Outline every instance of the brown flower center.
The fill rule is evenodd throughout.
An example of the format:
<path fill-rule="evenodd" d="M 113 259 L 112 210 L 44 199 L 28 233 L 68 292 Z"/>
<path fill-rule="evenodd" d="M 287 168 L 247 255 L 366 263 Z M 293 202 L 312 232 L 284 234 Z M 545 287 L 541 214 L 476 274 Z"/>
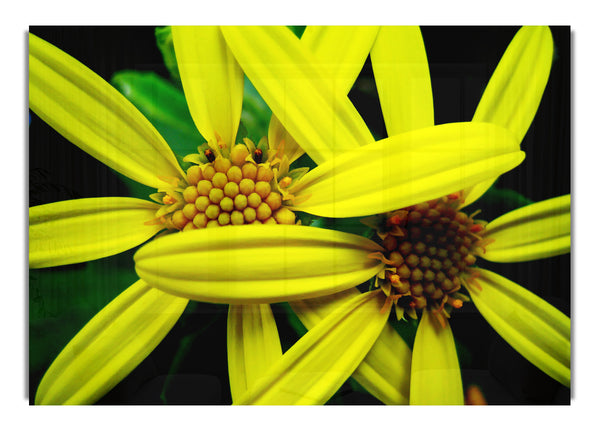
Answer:
<path fill-rule="evenodd" d="M 460 308 L 468 297 L 460 293 L 461 286 L 473 279 L 476 274 L 473 269 L 479 249 L 483 246 L 480 234 L 485 228 L 485 222 L 479 221 L 459 210 L 460 196 L 456 194 L 404 208 L 387 214 L 379 218 L 377 231 L 386 252 L 378 257 L 387 264 L 386 269 L 379 274 L 377 282 L 388 295 L 388 306 L 395 305 L 397 313 L 406 311 L 411 315 L 415 315 L 415 310 L 427 307 L 435 311 L 442 312 L 449 317 L 449 313 L 452 308 Z"/>

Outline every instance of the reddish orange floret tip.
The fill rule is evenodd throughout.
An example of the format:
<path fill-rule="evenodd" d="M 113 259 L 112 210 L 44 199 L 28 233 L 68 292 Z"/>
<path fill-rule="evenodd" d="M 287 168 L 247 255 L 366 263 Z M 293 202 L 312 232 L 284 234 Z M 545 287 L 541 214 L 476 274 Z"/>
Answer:
<path fill-rule="evenodd" d="M 463 301 L 459 299 L 455 298 L 448 300 L 449 305 L 456 309 L 461 308 L 463 305 Z"/>
<path fill-rule="evenodd" d="M 176 199 L 169 195 L 165 195 L 162 200 L 165 205 L 170 205 L 175 203 L 176 201 Z"/>
<path fill-rule="evenodd" d="M 470 227 L 470 231 L 473 233 L 477 233 L 481 232 L 484 228 L 484 226 L 480 224 L 475 224 Z"/>

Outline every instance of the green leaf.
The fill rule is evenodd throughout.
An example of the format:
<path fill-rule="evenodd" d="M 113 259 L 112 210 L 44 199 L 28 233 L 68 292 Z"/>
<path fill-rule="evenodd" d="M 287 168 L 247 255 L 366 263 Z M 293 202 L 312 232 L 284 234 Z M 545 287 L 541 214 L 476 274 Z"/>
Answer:
<path fill-rule="evenodd" d="M 180 164 L 184 166 L 183 157 L 188 154 L 196 152 L 198 146 L 206 142 L 197 130 L 191 117 L 183 91 L 173 86 L 170 82 L 151 72 L 126 71 L 117 72 L 111 79 L 111 83 L 146 116 L 166 140 L 177 157 Z"/>
<path fill-rule="evenodd" d="M 286 26 L 291 29 L 294 34 L 299 38 L 301 38 L 306 26 Z"/>
<path fill-rule="evenodd" d="M 241 120 L 247 131 L 247 136 L 256 143 L 264 136 L 267 136 L 268 128 L 272 112 L 249 80 L 245 77 L 244 84 L 244 93 L 242 109 Z"/>
<path fill-rule="evenodd" d="M 181 81 L 178 69 L 170 26 L 158 27 L 155 30 L 156 43 L 163 57 L 163 60 L 174 81 L 181 85 Z"/>
<path fill-rule="evenodd" d="M 290 165 L 290 170 L 302 167 L 307 167 L 312 170 L 313 169 L 318 165 L 312 160 L 308 154 L 305 153 Z"/>
<path fill-rule="evenodd" d="M 485 194 L 472 204 L 468 206 L 466 212 L 468 213 L 480 209 L 482 210 L 481 217 L 486 220 L 490 221 L 504 214 L 513 210 L 530 204 L 535 202 L 524 196 L 518 192 L 510 189 L 497 188 L 496 186 L 491 186 Z"/>
<path fill-rule="evenodd" d="M 337 219 L 331 218 L 321 218 L 314 220 L 311 224 L 311 226 L 322 228 L 335 230 L 354 234 L 363 236 L 370 238 L 373 233 L 373 229 L 372 229 L 361 222 L 362 217 L 353 217 L 349 218 L 341 218 Z"/>

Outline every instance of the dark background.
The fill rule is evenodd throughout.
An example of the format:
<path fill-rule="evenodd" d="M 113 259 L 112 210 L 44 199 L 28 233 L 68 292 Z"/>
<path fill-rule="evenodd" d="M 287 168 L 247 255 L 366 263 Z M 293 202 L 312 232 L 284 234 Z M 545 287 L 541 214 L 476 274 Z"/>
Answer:
<path fill-rule="evenodd" d="M 154 352 L 124 380 L 101 400 L 100 404 L 190 404 L 230 404 L 231 400 L 228 388 L 226 357 L 226 306 L 192 303 L 182 318 Z M 30 271 L 29 305 L 31 314 L 29 332 L 29 395 L 32 403 L 39 381 L 53 359 L 76 332 L 101 308 L 136 279 L 130 252 L 84 264 Z M 522 165 L 501 177 L 496 186 L 515 190 L 535 201 L 570 193 L 571 136 L 570 27 L 552 27 L 555 49 L 550 79 L 535 119 L 522 144 L 527 156 Z M 470 120 L 488 80 L 518 27 L 423 27 L 422 31 L 430 65 L 434 96 L 436 124 Z M 451 323 L 457 343 L 465 387 L 472 383 L 480 385 L 489 403 L 512 404 L 569 404 L 569 390 L 550 379 L 521 357 L 494 332 L 470 303 L 453 316 Z M 29 133 L 29 206 L 68 199 L 104 196 L 129 196 L 128 188 L 118 175 L 64 139 L 32 112 Z M 168 80 L 169 75 L 155 42 L 154 27 L 30 27 L 31 32 L 52 43 L 77 59 L 108 81 L 115 72 L 125 69 L 154 72 Z M 493 264 L 485 261 L 484 266 L 528 288 L 570 316 L 570 255 L 533 262 L 510 264 Z M 376 136 L 385 137 L 385 131 L 368 62 L 349 95 Z M 330 402 L 368 404 L 379 402 L 347 382 Z M 285 350 L 298 338 L 285 315 L 283 305 L 273 305 Z M 490 220 L 498 214 L 484 213 L 479 217 Z"/>

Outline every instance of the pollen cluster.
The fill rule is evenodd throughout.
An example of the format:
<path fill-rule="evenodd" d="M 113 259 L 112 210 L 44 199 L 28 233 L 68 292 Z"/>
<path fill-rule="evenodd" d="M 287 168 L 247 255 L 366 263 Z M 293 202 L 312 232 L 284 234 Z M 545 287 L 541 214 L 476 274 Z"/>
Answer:
<path fill-rule="evenodd" d="M 458 210 L 460 202 L 458 195 L 450 195 L 442 198 L 404 208 L 387 214 L 378 220 L 378 234 L 386 251 L 380 258 L 387 266 L 376 281 L 388 295 L 388 303 L 396 305 L 396 311 L 403 314 L 405 310 L 411 315 L 415 316 L 415 310 L 427 307 L 444 314 L 449 318 L 449 311 L 453 308 L 460 308 L 468 297 L 460 293 L 461 286 L 473 280 L 476 275 L 473 265 L 483 245 L 480 235 L 486 222 L 475 220 L 463 212 Z"/>
<path fill-rule="evenodd" d="M 214 146 L 203 148 L 199 146 L 199 153 L 186 156 L 184 160 L 194 163 L 187 170 L 185 179 L 179 180 L 176 186 L 159 191 L 153 198 L 163 204 L 157 215 L 167 228 L 183 231 L 229 225 L 256 224 L 295 224 L 295 214 L 285 206 L 285 198 L 289 197 L 285 190 L 292 178 L 286 176 L 288 163 L 285 170 L 281 169 L 281 159 L 277 157 L 278 151 L 258 148 L 248 139 L 244 144 L 239 144 L 230 149 Z"/>

